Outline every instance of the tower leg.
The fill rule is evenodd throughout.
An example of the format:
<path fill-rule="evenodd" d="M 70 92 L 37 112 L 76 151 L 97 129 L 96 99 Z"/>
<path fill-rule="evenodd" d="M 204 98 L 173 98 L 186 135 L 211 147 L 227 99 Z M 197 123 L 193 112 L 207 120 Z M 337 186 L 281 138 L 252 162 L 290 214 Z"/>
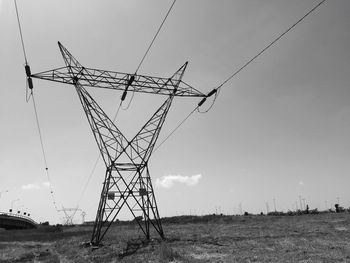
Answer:
<path fill-rule="evenodd" d="M 163 230 L 156 200 L 154 193 L 150 175 L 148 167 L 146 167 L 146 177 L 144 178 L 146 183 L 146 187 L 145 187 L 148 194 L 146 204 L 145 211 L 147 215 L 145 215 L 145 219 L 149 219 L 146 221 L 146 223 L 149 230 L 150 225 L 153 225 L 154 229 L 157 231 L 161 238 L 164 238 L 164 234 Z M 153 216 L 153 220 L 151 220 L 150 215 L 151 213 Z"/>
<path fill-rule="evenodd" d="M 90 242 L 92 245 L 96 245 L 96 246 L 100 245 L 100 238 L 101 230 L 103 223 L 104 213 L 106 202 L 106 200 L 108 193 L 109 184 L 110 180 L 111 172 L 107 169 L 105 177 L 105 179 L 101 193 L 100 200 L 96 216 L 93 230 L 92 235 Z"/>
<path fill-rule="evenodd" d="M 152 225 L 161 238 L 164 238 L 164 234 L 151 181 L 150 175 L 147 165 L 138 165 L 122 164 L 112 169 L 107 170 L 105 180 L 101 194 L 101 196 L 90 244 L 98 246 L 109 228 L 117 219 L 117 217 L 123 206 L 126 205 L 133 216 L 135 221 L 139 226 L 147 239 L 150 239 L 150 229 Z"/>

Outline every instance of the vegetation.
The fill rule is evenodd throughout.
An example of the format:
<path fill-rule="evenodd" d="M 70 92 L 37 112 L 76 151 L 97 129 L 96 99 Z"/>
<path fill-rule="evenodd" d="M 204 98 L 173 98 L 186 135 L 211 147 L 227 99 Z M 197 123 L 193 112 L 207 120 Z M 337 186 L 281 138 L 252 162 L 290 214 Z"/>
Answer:
<path fill-rule="evenodd" d="M 167 240 L 161 240 L 152 232 L 154 238 L 148 241 L 144 239 L 136 224 L 114 224 L 104 240 L 104 246 L 96 249 L 82 245 L 89 240 L 92 226 L 57 227 L 43 226 L 36 230 L 0 231 L 0 262 L 165 262 L 183 262 L 187 263 L 210 262 L 350 262 L 350 213 L 345 213 L 294 214 L 290 216 L 283 215 L 265 216 L 258 215 L 236 216 L 225 216 L 211 215 L 199 217 L 188 216 L 165 218 L 163 222 Z"/>

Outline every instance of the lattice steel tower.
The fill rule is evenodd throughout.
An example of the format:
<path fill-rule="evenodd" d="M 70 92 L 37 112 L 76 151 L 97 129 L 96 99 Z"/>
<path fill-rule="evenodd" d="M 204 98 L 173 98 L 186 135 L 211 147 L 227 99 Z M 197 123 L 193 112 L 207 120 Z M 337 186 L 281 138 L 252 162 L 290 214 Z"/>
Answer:
<path fill-rule="evenodd" d="M 36 78 L 74 85 L 105 164 L 106 172 L 90 244 L 99 245 L 111 225 L 116 219 L 123 206 L 127 206 L 146 238 L 150 239 L 150 227 L 152 226 L 163 239 L 164 234 L 157 206 L 148 166 L 148 162 L 170 107 L 175 96 L 190 97 L 201 97 L 203 102 L 207 96 L 182 81 L 187 62 L 169 78 L 163 78 L 101 70 L 83 67 L 68 51 L 59 41 L 59 47 L 65 62 L 66 66 L 35 74 L 27 73 L 28 78 Z M 101 108 L 87 91 L 85 87 L 93 87 L 119 90 L 123 91 L 122 100 L 124 100 L 127 91 L 163 95 L 167 97 L 165 101 L 132 139 L 128 140 Z"/>

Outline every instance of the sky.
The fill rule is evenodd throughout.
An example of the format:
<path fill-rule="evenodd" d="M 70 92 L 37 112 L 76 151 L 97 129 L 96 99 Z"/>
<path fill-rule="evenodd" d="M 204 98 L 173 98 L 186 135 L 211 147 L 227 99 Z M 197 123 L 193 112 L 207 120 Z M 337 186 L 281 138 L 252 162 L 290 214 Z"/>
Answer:
<path fill-rule="evenodd" d="M 241 212 L 258 213 L 274 210 L 274 199 L 277 211 L 300 208 L 300 198 L 312 208 L 323 210 L 339 202 L 342 207 L 350 207 L 350 194 L 348 190 L 350 166 L 350 51 L 350 2 L 346 0 L 334 0 L 326 2 L 223 87 L 212 109 L 207 114 L 195 113 L 151 157 L 149 166 L 161 217 L 188 214 L 200 215 L 212 213 L 237 214 Z M 24 62 L 13 0 L 0 0 L 0 118 L 1 122 L 0 137 L 0 211 L 17 210 L 29 212 L 35 220 L 63 223 L 64 213 L 55 211 L 50 193 L 50 186 L 59 209 L 77 207 L 86 213 L 85 220 L 94 220 L 105 171 L 104 164 L 100 161 L 88 184 L 85 188 L 99 152 L 78 98 L 72 86 L 34 79 L 34 92 L 49 171 L 50 181 L 46 174 L 32 101 L 26 102 Z M 178 0 L 139 71 L 139 74 L 168 77 L 189 60 L 183 80 L 205 94 L 216 87 L 318 3 L 314 0 L 194 0 L 188 1 Z M 123 72 L 134 72 L 172 2 L 161 0 L 96 1 L 90 0 L 33 0 L 29 1 L 17 0 L 28 61 L 33 73 L 64 66 L 57 44 L 59 40 L 84 66 Z M 127 138 L 132 138 L 166 97 L 136 94 L 128 110 L 119 111 L 117 125 Z M 160 143 L 198 103 L 197 98 L 176 98 L 160 135 Z M 113 116 L 120 101 L 121 92 L 91 89 L 89 91 L 108 114 Z M 82 222 L 81 211 L 77 211 L 74 222 Z M 121 219 L 130 219 L 130 212 L 121 213 Z M 205 111 L 210 105 L 210 100 L 201 108 Z"/>

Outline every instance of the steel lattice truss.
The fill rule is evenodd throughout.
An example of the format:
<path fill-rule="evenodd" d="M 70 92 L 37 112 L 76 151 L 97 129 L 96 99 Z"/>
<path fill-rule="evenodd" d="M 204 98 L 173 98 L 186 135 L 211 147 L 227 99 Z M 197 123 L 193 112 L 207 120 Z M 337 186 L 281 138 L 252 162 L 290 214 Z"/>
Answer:
<path fill-rule="evenodd" d="M 73 220 L 75 215 L 77 211 L 81 211 L 82 210 L 76 207 L 77 208 L 65 208 L 63 206 L 61 210 L 56 210 L 59 212 L 64 212 L 65 216 L 65 220 L 64 225 L 73 225 Z"/>
<path fill-rule="evenodd" d="M 154 228 L 163 239 L 164 235 L 159 214 L 148 167 L 148 162 L 170 107 L 175 96 L 198 97 L 205 97 L 207 96 L 183 82 L 182 78 L 187 65 L 187 61 L 171 78 L 162 78 L 131 74 L 85 68 L 74 58 L 62 44 L 58 43 L 66 65 L 67 66 L 31 75 L 30 77 L 70 84 L 74 85 L 105 164 L 106 172 L 90 244 L 99 245 L 113 222 L 115 222 L 120 211 L 125 206 L 129 209 L 148 240 L 150 236 L 150 226 Z M 127 91 L 157 94 L 167 96 L 166 100 L 133 138 L 132 140 L 128 140 L 91 96 L 84 87 L 95 87 Z"/>
<path fill-rule="evenodd" d="M 36 78 L 75 85 L 72 75 L 76 76 L 82 86 L 86 86 L 119 90 L 124 91 L 127 86 L 129 91 L 165 95 L 170 95 L 192 97 L 203 97 L 207 96 L 184 82 L 177 83 L 168 78 L 153 77 L 149 76 L 124 73 L 83 67 L 69 52 L 60 42 L 58 42 L 61 52 L 67 57 L 66 66 L 31 75 L 34 78 Z M 132 77 L 132 85 L 128 85 Z M 176 91 L 174 95 L 174 90 Z"/>

